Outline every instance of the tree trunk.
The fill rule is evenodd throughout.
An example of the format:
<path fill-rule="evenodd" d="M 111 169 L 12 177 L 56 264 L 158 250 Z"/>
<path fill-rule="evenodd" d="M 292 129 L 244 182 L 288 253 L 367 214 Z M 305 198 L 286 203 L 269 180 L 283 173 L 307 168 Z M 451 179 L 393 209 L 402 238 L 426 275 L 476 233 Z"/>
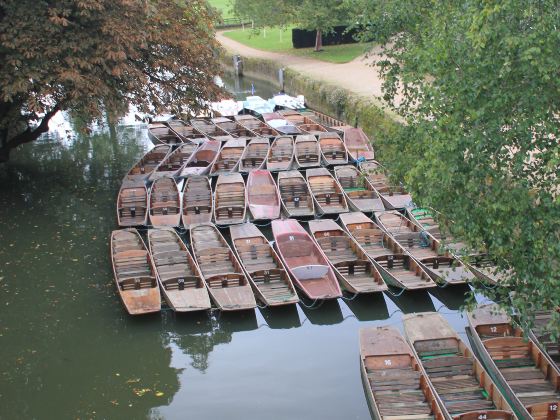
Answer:
<path fill-rule="evenodd" d="M 319 29 L 317 29 L 316 32 L 316 39 L 314 52 L 318 52 L 322 50 L 322 31 Z"/>

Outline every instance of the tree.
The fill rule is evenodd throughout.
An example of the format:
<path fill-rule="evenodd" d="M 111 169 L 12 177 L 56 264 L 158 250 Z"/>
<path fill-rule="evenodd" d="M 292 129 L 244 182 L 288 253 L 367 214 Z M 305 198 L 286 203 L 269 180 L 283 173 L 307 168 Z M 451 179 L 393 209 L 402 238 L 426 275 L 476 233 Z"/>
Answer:
<path fill-rule="evenodd" d="M 322 35 L 331 31 L 335 26 L 346 22 L 347 16 L 347 11 L 342 0 L 275 0 L 271 2 L 264 2 L 257 0 L 234 0 L 233 7 L 234 13 L 238 16 L 242 18 L 253 20 L 257 26 L 284 26 L 288 24 L 298 25 L 301 29 L 316 30 L 315 52 L 321 51 L 322 47 Z"/>
<path fill-rule="evenodd" d="M 217 48 L 212 27 L 213 14 L 204 0 L 191 0 L 187 2 L 156 0 L 59 0 L 55 2 L 27 0 L 1 0 L 0 5 L 0 81 L 0 161 L 8 160 L 10 151 L 20 145 L 34 140 L 48 130 L 48 122 L 58 110 L 71 109 L 93 121 L 105 114 L 113 116 L 126 109 L 129 104 L 137 106 L 141 112 L 159 113 L 165 110 L 177 112 L 187 106 L 194 110 L 202 108 L 205 100 L 213 99 L 219 91 L 212 78 L 220 71 L 214 55 Z"/>
<path fill-rule="evenodd" d="M 556 0 L 392 0 L 382 1 L 350 0 L 357 21 L 365 28 L 362 37 L 384 41 L 388 59 L 381 62 L 386 98 L 394 103 L 398 94 L 404 98 L 395 109 L 407 120 L 396 137 L 380 139 L 378 145 L 382 158 L 410 188 L 417 203 L 440 210 L 447 221 L 453 220 L 453 230 L 475 249 L 485 248 L 495 257 L 500 270 L 508 275 L 508 282 L 484 293 L 508 307 L 519 309 L 522 322 L 531 321 L 534 311 L 540 309 L 551 310 L 560 306 L 560 149 L 557 142 L 560 137 L 560 79 L 557 74 L 560 61 L 560 17 Z M 560 324 L 557 312 L 550 326 L 558 335 Z"/>

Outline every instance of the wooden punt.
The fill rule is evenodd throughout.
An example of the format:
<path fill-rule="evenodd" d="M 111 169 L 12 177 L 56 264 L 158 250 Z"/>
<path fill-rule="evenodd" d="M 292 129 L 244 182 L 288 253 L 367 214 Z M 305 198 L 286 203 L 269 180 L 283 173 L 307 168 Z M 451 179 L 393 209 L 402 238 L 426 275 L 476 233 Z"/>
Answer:
<path fill-rule="evenodd" d="M 319 134 L 319 144 L 322 160 L 327 165 L 344 165 L 348 163 L 348 154 L 344 145 L 344 143 L 338 134 L 330 132 Z"/>
<path fill-rule="evenodd" d="M 310 217 L 315 215 L 315 209 L 313 199 L 307 183 L 305 179 L 298 170 L 279 172 L 277 181 L 283 210 L 290 217 Z"/>
<path fill-rule="evenodd" d="M 416 260 L 401 248 L 394 247 L 394 242 L 391 237 L 369 218 L 361 212 L 353 212 L 340 215 L 340 219 L 343 226 L 346 230 L 356 241 L 369 258 L 374 262 L 387 283 L 393 286 L 408 290 L 424 289 L 437 286 L 430 276 Z"/>
<path fill-rule="evenodd" d="M 236 138 L 249 138 L 258 137 L 258 135 L 253 131 L 234 121 L 228 120 L 228 122 L 215 123 L 216 125 L 223 129 L 230 135 Z"/>
<path fill-rule="evenodd" d="M 210 140 L 203 143 L 191 156 L 180 171 L 179 176 L 182 177 L 186 177 L 207 174 L 212 166 L 218 155 L 220 148 L 222 142 L 214 140 Z"/>
<path fill-rule="evenodd" d="M 130 315 L 136 315 L 159 312 L 161 308 L 161 298 L 159 289 L 150 255 L 141 237 L 136 229 L 114 230 L 111 235 L 111 254 L 114 278 L 121 301 Z"/>
<path fill-rule="evenodd" d="M 342 296 L 335 274 L 329 264 L 327 258 L 305 230 L 296 220 L 290 219 L 272 221 L 272 230 L 277 250 L 296 285 L 309 299 L 335 299 Z"/>
<path fill-rule="evenodd" d="M 179 226 L 181 218 L 181 203 L 178 186 L 173 178 L 164 177 L 156 180 L 152 185 L 149 196 L 149 214 L 150 224 L 155 227 L 162 226 L 167 226 L 174 227 Z"/>
<path fill-rule="evenodd" d="M 379 225 L 391 235 L 395 242 L 420 263 L 424 269 L 434 280 L 450 284 L 461 284 L 474 279 L 472 272 L 459 260 L 448 251 L 441 247 L 438 241 L 437 241 L 423 230 L 397 211 L 387 211 L 375 214 Z"/>
<path fill-rule="evenodd" d="M 190 157 L 196 150 L 198 146 L 193 143 L 190 142 L 182 144 L 177 148 L 166 156 L 150 175 L 148 179 L 151 181 L 164 177 L 173 177 L 179 174 L 180 170 Z"/>
<path fill-rule="evenodd" d="M 245 148 L 246 144 L 246 140 L 243 137 L 226 141 L 218 154 L 210 170 L 210 176 L 215 176 L 224 173 L 233 172 L 237 166 Z"/>
<path fill-rule="evenodd" d="M 247 181 L 246 194 L 246 201 L 250 214 L 251 220 L 270 220 L 280 218 L 281 205 L 279 191 L 270 172 L 266 170 L 254 170 L 249 173 Z"/>
<path fill-rule="evenodd" d="M 271 139 L 281 135 L 278 131 L 271 127 L 266 124 L 262 123 L 262 125 L 251 129 L 251 131 L 255 133 L 256 136 L 261 137 L 262 137 Z"/>
<path fill-rule="evenodd" d="M 335 177 L 342 188 L 350 208 L 357 211 L 368 212 L 380 211 L 384 210 L 384 206 L 382 200 L 374 189 L 363 177 L 356 167 L 349 165 L 339 166 L 334 168 L 334 173 Z"/>
<path fill-rule="evenodd" d="M 382 167 L 376 162 L 364 162 L 360 164 L 360 168 L 366 177 L 366 178 L 377 192 L 383 201 L 386 209 L 399 209 L 411 206 L 413 202 L 412 198 L 402 185 L 391 185 L 383 167 Z"/>
<path fill-rule="evenodd" d="M 172 130 L 169 127 L 166 123 L 160 122 L 155 122 L 148 125 L 148 136 L 154 145 L 175 145 L 180 144 L 184 141 Z"/>
<path fill-rule="evenodd" d="M 524 338 L 521 330 L 512 326 L 509 317 L 495 304 L 481 306 L 466 315 L 470 326 L 468 333 L 472 345 L 477 351 L 480 359 L 492 375 L 504 394 L 520 417 L 524 419 L 550 420 L 558 418 L 558 409 L 560 405 L 560 372 L 555 365 L 550 362 L 536 344 L 532 341 Z"/>
<path fill-rule="evenodd" d="M 313 135 L 318 135 L 322 133 L 326 133 L 328 131 L 323 126 L 315 122 L 304 122 L 306 123 L 298 124 L 297 126 L 300 130 L 306 133 Z"/>
<path fill-rule="evenodd" d="M 202 133 L 197 130 L 193 127 L 182 120 L 169 120 L 167 124 L 171 130 L 177 134 L 184 142 L 191 142 L 197 144 L 199 144 L 209 139 Z"/>
<path fill-rule="evenodd" d="M 243 115 L 237 115 L 233 117 L 235 121 L 236 121 L 245 127 L 249 129 L 253 129 L 253 128 L 261 126 L 261 124 L 265 124 L 260 120 L 252 115 L 245 114 Z"/>
<path fill-rule="evenodd" d="M 443 420 L 445 417 L 430 386 L 427 378 L 409 346 L 400 333 L 393 327 L 370 327 L 360 329 L 360 363 L 362 380 L 372 416 L 377 420 Z"/>
<path fill-rule="evenodd" d="M 560 369 L 560 342 L 558 339 L 554 341 L 550 333 L 546 332 L 544 328 L 552 319 L 552 311 L 538 311 L 535 316 L 534 326 L 529 333 L 530 339 L 537 344 L 553 364 L 555 364 L 558 369 Z"/>
<path fill-rule="evenodd" d="M 217 228 L 212 224 L 199 224 L 190 227 L 190 240 L 195 258 L 208 288 L 210 296 L 218 308 L 223 311 L 230 311 L 252 309 L 256 307 L 256 302 L 250 285 L 237 258 Z"/>
<path fill-rule="evenodd" d="M 347 202 L 342 190 L 342 188 L 329 172 L 326 168 L 318 168 L 314 169 L 308 169 L 306 172 L 307 181 L 311 192 L 313 196 L 318 214 L 335 214 L 349 211 Z"/>
<path fill-rule="evenodd" d="M 499 284 L 506 285 L 510 277 L 510 273 L 507 271 L 500 271 L 491 255 L 484 253 L 480 253 L 475 255 L 470 255 L 468 259 L 464 258 L 461 258 L 462 261 L 480 281 L 493 285 Z"/>
<path fill-rule="evenodd" d="M 328 219 L 314 220 L 309 221 L 309 227 L 312 237 L 322 250 L 330 262 L 336 275 L 344 289 L 352 293 L 373 293 L 380 292 L 387 290 L 387 286 L 377 268 L 369 259 L 365 253 L 349 234 L 343 230 L 335 221 Z"/>
<path fill-rule="evenodd" d="M 213 123 L 209 119 L 203 118 L 195 118 L 190 120 L 191 125 L 198 131 L 204 134 L 205 136 L 215 140 L 221 141 L 229 139 L 231 136 L 225 131 Z"/>
<path fill-rule="evenodd" d="M 216 224 L 221 225 L 225 225 L 241 223 L 245 222 L 246 212 L 246 207 L 245 184 L 242 176 L 238 173 L 229 173 L 219 175 L 215 188 L 214 197 L 214 219 Z"/>
<path fill-rule="evenodd" d="M 141 184 L 123 185 L 119 192 L 117 200 L 117 217 L 119 227 L 136 226 L 147 225 L 148 207 L 148 193 L 145 185 L 142 182 Z"/>
<path fill-rule="evenodd" d="M 276 112 L 282 117 L 280 118 L 282 118 L 290 122 L 295 125 L 305 123 L 305 117 L 298 111 L 293 110 L 289 109 L 284 109 L 286 110 L 280 110 Z"/>
<path fill-rule="evenodd" d="M 437 239 L 442 239 L 442 234 L 439 225 L 435 219 L 435 213 L 432 209 L 415 207 L 413 208 L 410 207 L 406 209 L 406 213 L 409 219 L 416 225 L 427 232 L 430 235 Z"/>
<path fill-rule="evenodd" d="M 211 304 L 206 285 L 202 279 L 199 269 L 184 243 L 172 228 L 148 229 L 148 240 L 149 248 L 163 296 L 170 308 L 177 312 L 186 312 L 210 309 Z"/>
<path fill-rule="evenodd" d="M 255 225 L 250 223 L 240 225 L 230 226 L 230 235 L 234 250 L 244 269 L 253 288 L 256 297 L 267 306 L 280 306 L 299 302 L 298 296 L 286 269 L 278 255 L 265 237 Z"/>
<path fill-rule="evenodd" d="M 294 139 L 290 136 L 280 136 L 275 138 L 270 148 L 266 161 L 266 169 L 270 171 L 286 171 L 291 168 L 294 160 Z"/>
<path fill-rule="evenodd" d="M 352 160 L 356 162 L 364 160 L 368 161 L 375 159 L 374 150 L 369 139 L 368 138 L 361 128 L 349 128 L 344 131 L 344 142 L 349 155 Z"/>
<path fill-rule="evenodd" d="M 273 138 L 280 135 L 276 130 L 264 122 L 250 115 L 242 115 L 240 116 L 236 116 L 236 121 L 240 123 L 244 127 L 254 132 L 257 136 L 262 137 Z"/>
<path fill-rule="evenodd" d="M 295 160 L 299 168 L 304 168 L 315 167 L 320 166 L 320 151 L 318 142 L 315 136 L 311 135 L 298 135 L 295 140 Z"/>
<path fill-rule="evenodd" d="M 245 173 L 255 169 L 263 169 L 270 146 L 270 141 L 266 138 L 253 138 L 246 147 L 241 157 L 238 168 L 239 172 Z"/>
<path fill-rule="evenodd" d="M 182 209 L 182 221 L 185 228 L 189 229 L 191 225 L 201 223 L 210 223 L 212 219 L 214 211 L 214 201 L 210 181 L 207 177 L 201 176 L 194 176 L 186 179 L 183 192 Z"/>
<path fill-rule="evenodd" d="M 515 418 L 513 411 L 490 376 L 485 370 L 482 365 L 445 319 L 438 312 L 424 312 L 426 313 L 406 314 L 402 316 L 405 335 L 417 359 L 421 363 L 423 372 L 426 376 L 444 412 L 445 417 L 458 420 L 497 419 L 511 420 Z"/>
<path fill-rule="evenodd" d="M 124 182 L 134 182 L 146 180 L 161 162 L 166 159 L 167 155 L 171 150 L 171 146 L 162 144 L 156 146 L 147 152 L 128 172 L 123 181 Z"/>

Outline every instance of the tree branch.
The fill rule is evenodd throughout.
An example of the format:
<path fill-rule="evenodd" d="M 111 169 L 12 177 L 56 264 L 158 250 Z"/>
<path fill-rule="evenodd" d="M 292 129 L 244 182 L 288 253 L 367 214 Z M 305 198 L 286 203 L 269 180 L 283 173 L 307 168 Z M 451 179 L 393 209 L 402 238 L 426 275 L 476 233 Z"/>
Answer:
<path fill-rule="evenodd" d="M 8 140 L 4 147 L 11 149 L 23 144 L 28 143 L 35 140 L 42 134 L 48 131 L 49 127 L 48 126 L 50 119 L 61 109 L 60 104 L 56 104 L 49 112 L 47 112 L 41 121 L 41 123 L 33 130 L 29 127 L 23 132 L 19 134 Z"/>

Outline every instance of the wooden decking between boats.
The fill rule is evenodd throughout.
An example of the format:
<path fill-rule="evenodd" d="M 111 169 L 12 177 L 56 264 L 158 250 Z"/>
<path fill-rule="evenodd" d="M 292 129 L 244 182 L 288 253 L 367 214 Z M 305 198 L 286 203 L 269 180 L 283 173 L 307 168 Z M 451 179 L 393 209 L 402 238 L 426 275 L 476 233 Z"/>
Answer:
<path fill-rule="evenodd" d="M 148 229 L 148 244 L 162 293 L 168 305 L 176 312 L 186 312 L 210 309 L 211 304 L 207 289 L 197 265 L 181 239 L 173 228 Z"/>
<path fill-rule="evenodd" d="M 171 145 L 176 145 L 182 143 L 182 139 L 172 130 L 168 127 L 166 123 L 160 122 L 156 122 L 154 123 L 148 124 L 148 136 L 152 142 L 156 145 L 160 144 Z"/>
<path fill-rule="evenodd" d="M 343 141 L 338 134 L 331 132 L 328 132 L 319 134 L 319 145 L 322 159 L 325 165 L 344 165 L 348 163 L 348 154 Z"/>
<path fill-rule="evenodd" d="M 353 161 L 357 162 L 361 160 L 374 160 L 375 158 L 374 150 L 369 139 L 368 138 L 361 128 L 349 128 L 344 131 L 344 141 L 348 154 Z"/>
<path fill-rule="evenodd" d="M 128 182 L 139 182 L 147 179 L 156 168 L 167 156 L 171 149 L 171 145 L 162 145 L 156 146 L 147 152 L 145 154 L 128 172 L 123 181 L 123 183 Z"/>
<path fill-rule="evenodd" d="M 346 230 L 356 241 L 369 258 L 374 262 L 387 283 L 393 286 L 408 290 L 424 289 L 437 286 L 422 266 L 401 248 L 392 247 L 392 238 L 370 219 L 362 213 L 358 212 L 340 214 L 340 219 L 342 224 Z"/>
<path fill-rule="evenodd" d="M 316 209 L 318 214 L 335 214 L 347 212 L 349 211 L 347 202 L 342 190 L 342 188 L 326 168 L 316 168 L 306 170 L 307 183 L 315 201 Z"/>
<path fill-rule="evenodd" d="M 215 176 L 224 173 L 233 172 L 236 168 L 246 146 L 246 140 L 243 138 L 235 138 L 237 139 L 232 139 L 225 142 L 217 156 L 210 170 L 210 176 Z"/>
<path fill-rule="evenodd" d="M 513 327 L 509 318 L 496 304 L 480 306 L 467 314 L 469 325 L 468 335 L 480 358 L 518 414 L 523 419 L 549 420 L 558 418 L 558 409 L 560 405 L 560 372 L 554 364 L 548 359 L 534 342 L 523 337 L 521 330 Z"/>
<path fill-rule="evenodd" d="M 292 136 L 280 136 L 275 138 L 269 150 L 266 162 L 266 168 L 270 171 L 286 171 L 291 169 L 294 159 L 294 142 Z"/>
<path fill-rule="evenodd" d="M 371 293 L 380 292 L 387 290 L 387 286 L 377 268 L 369 259 L 365 253 L 349 234 L 343 230 L 337 223 L 329 219 L 311 220 L 308 225 L 312 236 L 316 243 L 321 249 L 331 264 L 337 277 L 344 289 L 352 293 Z"/>
<path fill-rule="evenodd" d="M 255 294 L 259 300 L 268 306 L 277 306 L 297 303 L 299 299 L 287 271 L 278 255 L 268 241 L 256 226 L 250 223 L 230 226 L 230 234 L 234 250 L 244 269 L 253 288 Z"/>
<path fill-rule="evenodd" d="M 279 172 L 277 181 L 283 209 L 286 214 L 290 217 L 312 217 L 315 212 L 314 202 L 308 185 L 305 179 L 297 169 L 291 171 Z"/>
<path fill-rule="evenodd" d="M 181 200 L 178 187 L 174 179 L 167 177 L 156 179 L 152 185 L 149 197 L 149 216 L 150 224 L 155 227 L 164 226 L 171 226 L 169 227 L 179 226 L 181 217 Z"/>
<path fill-rule="evenodd" d="M 249 173 L 247 180 L 246 193 L 246 202 L 249 210 L 250 216 L 252 220 L 270 220 L 280 218 L 281 205 L 280 196 L 278 189 L 270 172 L 266 170 L 254 170 Z"/>
<path fill-rule="evenodd" d="M 203 175 L 207 174 L 212 166 L 218 155 L 221 145 L 221 141 L 209 140 L 200 145 L 200 146 L 191 156 L 180 171 L 179 176 L 184 177 Z"/>
<path fill-rule="evenodd" d="M 405 335 L 430 384 L 442 408 L 446 418 L 461 419 L 499 419 L 510 420 L 515 418 L 513 411 L 490 376 L 484 369 L 482 365 L 445 319 L 437 312 L 420 313 L 403 315 L 403 322 Z"/>
<path fill-rule="evenodd" d="M 193 143 L 189 142 L 182 144 L 177 148 L 166 156 L 150 175 L 148 179 L 151 181 L 164 177 L 174 177 L 179 174 L 180 170 L 196 150 L 198 146 Z"/>
<path fill-rule="evenodd" d="M 360 360 L 361 374 L 365 392 L 373 417 L 377 420 L 443 420 L 445 417 L 422 369 L 409 346 L 398 331 L 392 327 L 370 327 L 360 329 Z"/>
<path fill-rule="evenodd" d="M 269 140 L 266 138 L 258 138 L 258 137 L 251 140 L 246 147 L 241 157 L 238 168 L 239 172 L 244 173 L 257 169 L 263 169 L 270 146 Z"/>
<path fill-rule="evenodd" d="M 184 187 L 182 205 L 182 221 L 185 228 L 189 229 L 191 225 L 202 223 L 210 223 L 212 219 L 214 211 L 214 201 L 210 181 L 207 177 L 201 176 L 194 176 L 186 179 Z"/>
<path fill-rule="evenodd" d="M 377 193 L 369 183 L 363 177 L 356 167 L 349 165 L 337 166 L 334 169 L 335 178 L 341 186 L 345 195 L 350 208 L 356 211 L 369 212 L 380 211 L 384 210 L 383 202 Z"/>
<path fill-rule="evenodd" d="M 272 231 L 278 252 L 291 275 L 296 286 L 310 299 L 318 300 L 329 299 L 335 299 L 342 296 L 336 277 L 326 257 L 302 226 L 296 220 L 290 219 L 272 221 Z"/>
<path fill-rule="evenodd" d="M 138 184 L 129 186 L 124 186 L 120 189 L 117 200 L 117 215 L 118 225 L 121 227 L 138 226 L 147 225 L 148 209 L 148 193 L 145 185 L 143 182 Z"/>
<path fill-rule="evenodd" d="M 246 205 L 245 184 L 242 176 L 238 173 L 229 173 L 219 175 L 215 188 L 214 199 L 214 219 L 216 224 L 221 225 L 225 225 L 241 223 L 245 222 L 246 212 Z"/>
<path fill-rule="evenodd" d="M 199 224 L 190 227 L 190 241 L 193 249 L 193 253 L 207 286 L 211 298 L 220 310 L 229 311 L 252 309 L 256 307 L 256 302 L 251 288 L 238 260 L 223 237 L 215 226 L 211 224 Z"/>
<path fill-rule="evenodd" d="M 161 299 L 160 292 L 154 271 L 150 255 L 141 237 L 136 229 L 114 230 L 111 235 L 111 256 L 113 268 L 114 278 L 121 301 L 130 315 L 136 315 L 159 312 L 161 308 Z"/>
<path fill-rule="evenodd" d="M 413 202 L 412 198 L 402 185 L 392 185 L 389 181 L 384 168 L 376 162 L 362 162 L 360 165 L 361 172 L 365 175 L 367 180 L 377 192 L 383 201 L 386 209 L 399 209 L 411 206 Z"/>
<path fill-rule="evenodd" d="M 307 168 L 320 166 L 320 151 L 318 141 L 314 135 L 298 135 L 295 140 L 295 161 L 299 168 Z"/>

